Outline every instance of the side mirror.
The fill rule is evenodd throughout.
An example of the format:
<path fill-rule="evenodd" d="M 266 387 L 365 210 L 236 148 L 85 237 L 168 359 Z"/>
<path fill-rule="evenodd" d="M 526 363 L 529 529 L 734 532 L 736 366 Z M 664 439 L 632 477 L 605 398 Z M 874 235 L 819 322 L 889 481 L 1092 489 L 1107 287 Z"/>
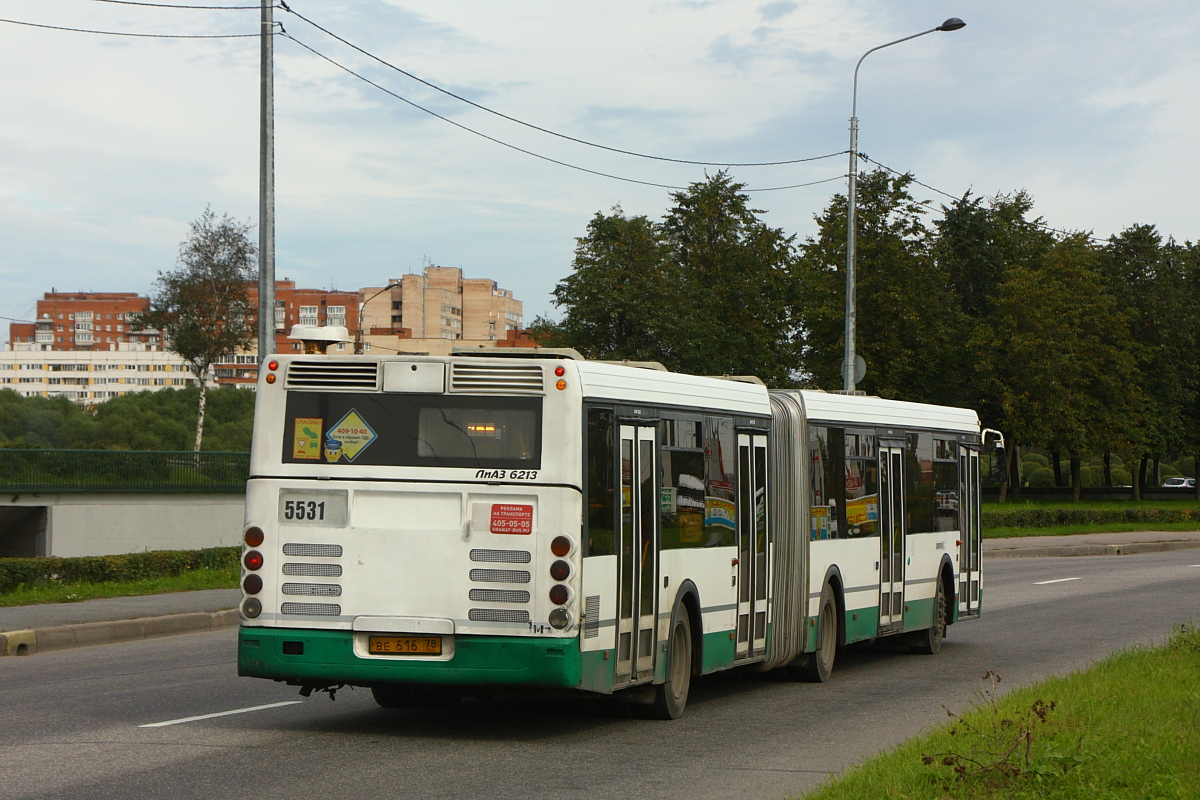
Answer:
<path fill-rule="evenodd" d="M 988 428 L 982 431 L 981 436 L 985 452 L 989 452 L 988 443 L 990 437 L 994 445 L 990 450 L 990 479 L 997 484 L 1004 484 L 1008 479 L 1007 457 L 1005 446 L 1005 440 L 1003 434 L 997 430 Z"/>

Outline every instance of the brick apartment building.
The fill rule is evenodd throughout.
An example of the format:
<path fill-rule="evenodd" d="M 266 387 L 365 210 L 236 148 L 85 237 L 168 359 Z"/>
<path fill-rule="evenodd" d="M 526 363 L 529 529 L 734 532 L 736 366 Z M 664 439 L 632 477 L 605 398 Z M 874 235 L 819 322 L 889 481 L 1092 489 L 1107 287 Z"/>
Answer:
<path fill-rule="evenodd" d="M 134 293 L 96 293 L 86 292 L 62 293 L 51 291 L 36 303 L 35 322 L 11 322 L 9 332 L 10 349 L 17 344 L 29 345 L 20 349 L 60 351 L 93 351 L 125 349 L 162 350 L 162 345 L 158 331 L 138 331 L 130 322 L 132 316 L 148 309 L 149 299 Z M 118 347 L 130 343 L 141 346 L 134 348 Z"/>

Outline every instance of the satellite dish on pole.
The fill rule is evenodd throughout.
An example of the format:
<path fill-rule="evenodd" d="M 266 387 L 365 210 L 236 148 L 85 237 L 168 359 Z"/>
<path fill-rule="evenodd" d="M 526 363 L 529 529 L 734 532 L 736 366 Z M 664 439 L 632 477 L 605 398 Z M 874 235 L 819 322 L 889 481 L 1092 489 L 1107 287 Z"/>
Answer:
<path fill-rule="evenodd" d="M 856 355 L 855 360 L 855 375 L 853 383 L 856 385 L 864 379 L 867 370 L 865 359 L 860 355 Z M 841 367 L 840 373 L 844 383 L 845 381 L 845 364 L 843 363 Z"/>

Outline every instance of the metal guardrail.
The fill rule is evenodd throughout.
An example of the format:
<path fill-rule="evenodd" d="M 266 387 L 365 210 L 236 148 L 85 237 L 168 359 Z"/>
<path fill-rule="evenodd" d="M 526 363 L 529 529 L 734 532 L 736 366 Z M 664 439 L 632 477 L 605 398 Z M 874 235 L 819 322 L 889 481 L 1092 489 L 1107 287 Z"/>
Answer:
<path fill-rule="evenodd" d="M 244 492 L 249 470 L 249 453 L 218 452 L 76 450 L 38 450 L 0 449 L 0 492 Z"/>

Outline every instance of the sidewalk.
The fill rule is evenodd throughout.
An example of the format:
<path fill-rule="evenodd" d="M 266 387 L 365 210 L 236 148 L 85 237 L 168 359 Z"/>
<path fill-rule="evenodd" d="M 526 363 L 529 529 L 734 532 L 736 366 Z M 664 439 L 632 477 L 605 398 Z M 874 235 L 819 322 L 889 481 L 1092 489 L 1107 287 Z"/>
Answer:
<path fill-rule="evenodd" d="M 93 600 L 83 602 L 0 608 L 0 655 L 24 655 L 68 648 L 192 632 L 209 631 L 237 625 L 240 619 L 236 608 L 241 596 L 240 589 L 227 589 Z M 1122 555 L 1200 547 L 1200 531 L 1184 532 L 1133 532 L 985 539 L 982 546 L 986 558 Z"/>

